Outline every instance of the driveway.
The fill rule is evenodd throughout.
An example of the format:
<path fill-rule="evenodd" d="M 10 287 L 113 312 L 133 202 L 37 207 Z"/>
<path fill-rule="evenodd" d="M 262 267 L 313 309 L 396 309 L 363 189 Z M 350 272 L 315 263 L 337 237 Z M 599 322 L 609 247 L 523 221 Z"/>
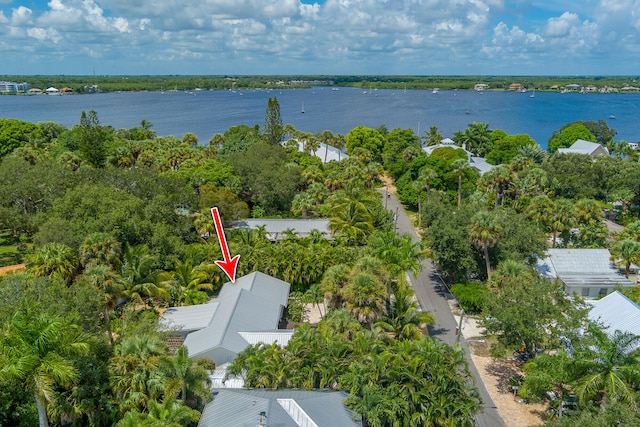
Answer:
<path fill-rule="evenodd" d="M 409 275 L 415 294 L 423 311 L 432 313 L 435 317 L 436 321 L 434 325 L 429 326 L 429 335 L 451 345 L 455 344 L 458 339 L 456 332 L 457 325 L 449 305 L 448 300 L 453 298 L 430 259 L 425 259 L 422 264 L 421 272 L 416 278 L 413 274 Z M 483 427 L 497 427 L 504 426 L 504 422 L 500 416 L 469 354 L 469 350 L 464 338 L 460 335 L 460 345 L 464 348 L 470 371 L 474 378 L 482 400 L 484 411 L 476 416 L 476 425 Z M 388 210 L 394 212 L 396 231 L 402 234 L 410 234 L 415 241 L 420 241 L 409 219 L 398 199 L 394 194 L 381 190 L 383 202 Z"/>

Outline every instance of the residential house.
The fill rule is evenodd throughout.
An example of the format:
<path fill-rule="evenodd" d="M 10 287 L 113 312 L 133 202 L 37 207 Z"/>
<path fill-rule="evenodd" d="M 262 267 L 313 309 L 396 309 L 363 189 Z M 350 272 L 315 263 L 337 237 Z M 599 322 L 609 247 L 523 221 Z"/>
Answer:
<path fill-rule="evenodd" d="M 489 88 L 489 85 L 487 84 L 479 83 L 474 85 L 474 90 L 479 91 L 483 91 Z"/>
<path fill-rule="evenodd" d="M 519 92 L 523 90 L 524 89 L 524 85 L 520 83 L 511 83 L 508 89 L 510 91 L 517 91 Z"/>
<path fill-rule="evenodd" d="M 640 305 L 629 299 L 620 292 L 616 290 L 603 298 L 592 302 L 592 307 L 588 314 L 589 321 L 599 324 L 604 329 L 607 334 L 612 335 L 616 330 L 640 336 Z"/>
<path fill-rule="evenodd" d="M 19 82 L 0 81 L 0 93 L 18 93 L 25 92 L 29 88 L 29 84 L 25 82 L 17 83 Z"/>
<path fill-rule="evenodd" d="M 468 151 L 464 145 L 461 147 L 456 144 L 451 138 L 446 138 L 441 140 L 440 144 L 422 147 L 422 149 L 428 156 L 432 154 L 436 149 L 448 147 L 454 149 L 460 149 L 464 150 L 467 155 L 468 160 L 470 166 L 478 171 L 480 175 L 482 175 L 487 172 L 494 168 L 494 165 L 488 164 L 484 158 L 475 156 L 472 152 Z"/>
<path fill-rule="evenodd" d="M 184 339 L 183 343 L 187 348 L 190 357 L 197 359 L 204 358 L 212 360 L 219 366 L 234 360 L 238 354 L 248 346 L 260 342 L 270 344 L 277 342 L 282 345 L 286 345 L 294 330 L 283 330 L 285 316 L 290 284 L 260 272 L 254 272 L 236 279 L 235 283 L 228 282 L 224 284 L 217 298 L 205 304 L 181 307 L 171 307 L 163 314 L 160 320 L 165 329 L 173 330 L 176 336 Z"/>
<path fill-rule="evenodd" d="M 547 249 L 547 256 L 543 259 L 539 259 L 536 268 L 542 277 L 553 280 L 557 280 L 562 284 L 565 291 L 570 294 L 576 294 L 588 299 L 596 298 L 604 296 L 615 290 L 617 286 L 625 288 L 630 288 L 634 286 L 633 282 L 626 278 L 614 264 L 611 260 L 611 254 L 608 249 L 555 249 Z"/>
<path fill-rule="evenodd" d="M 607 148 L 598 143 L 579 139 L 568 148 L 561 148 L 557 150 L 557 153 L 564 154 L 584 154 L 588 155 L 592 157 L 604 156 L 608 156 L 610 155 Z"/>
<path fill-rule="evenodd" d="M 206 405 L 199 423 L 197 427 L 218 427 L 241 426 L 253 427 L 264 426 L 293 427 L 356 427 L 361 425 L 360 419 L 349 409 L 344 404 L 344 400 L 348 397 L 347 393 L 339 391 L 314 391 L 285 389 L 281 390 L 274 390 L 256 389 L 252 390 L 232 389 L 214 390 L 212 401 Z"/>
<path fill-rule="evenodd" d="M 319 232 L 327 239 L 333 239 L 332 234 L 329 228 L 329 220 L 320 218 L 312 219 L 271 219 L 253 218 L 234 221 L 230 223 L 230 228 L 253 230 L 257 230 L 261 228 L 265 231 L 267 238 L 272 241 L 285 239 L 289 233 L 294 233 L 299 237 L 308 237 L 314 229 Z"/>
<path fill-rule="evenodd" d="M 315 152 L 309 153 L 320 159 L 323 163 L 327 163 L 331 161 L 340 161 L 349 157 L 344 151 L 332 146 L 325 143 L 320 143 L 319 148 Z M 298 141 L 298 151 L 303 152 L 305 151 L 305 145 L 304 141 Z M 286 140 L 283 144 L 284 145 L 288 144 Z"/>

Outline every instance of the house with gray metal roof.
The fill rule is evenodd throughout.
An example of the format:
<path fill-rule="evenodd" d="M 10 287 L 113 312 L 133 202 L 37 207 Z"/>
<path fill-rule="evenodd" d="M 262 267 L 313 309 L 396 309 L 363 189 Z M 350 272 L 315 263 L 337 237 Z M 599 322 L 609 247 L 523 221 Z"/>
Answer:
<path fill-rule="evenodd" d="M 611 260 L 611 255 L 608 249 L 554 249 L 547 249 L 547 257 L 538 260 L 536 267 L 541 277 L 553 280 L 559 280 L 567 293 L 580 295 L 585 298 L 596 298 L 604 296 L 615 290 L 616 286 L 620 286 L 624 288 L 629 288 L 635 285 L 624 276 Z"/>
<path fill-rule="evenodd" d="M 329 228 L 329 219 L 318 218 L 314 219 L 273 219 L 253 218 L 234 221 L 231 224 L 231 228 L 254 230 L 263 228 L 268 239 L 273 241 L 285 239 L 289 232 L 294 232 L 299 237 L 305 237 L 309 236 L 312 230 L 318 231 L 327 239 L 333 239 L 332 234 Z"/>
<path fill-rule="evenodd" d="M 557 153 L 564 154 L 584 154 L 588 155 L 592 157 L 603 156 L 609 156 L 609 153 L 606 147 L 603 147 L 601 144 L 580 139 L 578 139 L 568 148 L 561 148 L 557 150 Z"/>
<path fill-rule="evenodd" d="M 612 335 L 617 330 L 635 335 L 640 336 L 640 306 L 617 290 L 599 300 L 593 301 L 591 309 L 588 314 L 589 320 L 600 325 L 608 335 Z M 634 351 L 637 346 L 629 350 Z"/>
<path fill-rule="evenodd" d="M 470 167 L 478 171 L 479 174 L 482 175 L 491 170 L 496 166 L 488 163 L 485 158 L 476 156 L 472 152 L 468 151 L 464 145 L 461 147 L 456 144 L 452 139 L 448 138 L 444 138 L 440 144 L 422 147 L 422 149 L 428 156 L 432 154 L 435 150 L 441 148 L 445 148 L 460 149 L 465 151 Z"/>
<path fill-rule="evenodd" d="M 223 389 L 214 391 L 212 401 L 206 405 L 199 423 L 197 427 L 256 427 L 260 426 L 295 427 L 352 427 L 360 426 L 360 420 L 351 410 L 344 406 L 344 400 L 349 396 L 345 393 L 340 391 L 271 390 L 261 389 L 257 390 Z"/>
<path fill-rule="evenodd" d="M 254 272 L 236 279 L 235 283 L 228 282 L 224 284 L 217 298 L 206 304 L 170 308 L 162 316 L 160 322 L 166 329 L 173 330 L 178 334 L 185 337 L 183 343 L 187 348 L 190 357 L 211 359 L 218 365 L 233 361 L 238 354 L 248 346 L 260 342 L 271 344 L 275 342 L 285 346 L 292 334 L 293 330 L 279 330 L 287 304 L 290 286 L 288 283 L 260 272 Z"/>

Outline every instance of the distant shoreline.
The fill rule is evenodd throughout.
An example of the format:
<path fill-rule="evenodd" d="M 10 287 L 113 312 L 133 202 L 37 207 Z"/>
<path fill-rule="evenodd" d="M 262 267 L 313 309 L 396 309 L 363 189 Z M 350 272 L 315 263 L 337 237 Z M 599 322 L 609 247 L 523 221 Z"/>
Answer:
<path fill-rule="evenodd" d="M 624 87 L 638 89 L 628 93 L 640 92 L 640 76 L 537 76 L 515 75 L 511 76 L 455 75 L 412 76 L 407 75 L 216 75 L 74 75 L 0 75 L 0 81 L 11 81 L 28 83 L 30 87 L 44 90 L 48 87 L 67 87 L 73 89 L 74 93 L 89 93 L 97 86 L 101 92 L 133 91 L 178 91 L 207 90 L 288 89 L 305 88 L 317 86 L 354 87 L 366 89 L 425 90 L 439 89 L 444 90 L 474 90 L 475 85 L 482 84 L 487 85 L 486 91 L 508 91 L 511 86 L 516 85 L 528 90 L 545 91 L 559 91 L 568 86 L 581 87 L 611 88 L 620 90 Z"/>

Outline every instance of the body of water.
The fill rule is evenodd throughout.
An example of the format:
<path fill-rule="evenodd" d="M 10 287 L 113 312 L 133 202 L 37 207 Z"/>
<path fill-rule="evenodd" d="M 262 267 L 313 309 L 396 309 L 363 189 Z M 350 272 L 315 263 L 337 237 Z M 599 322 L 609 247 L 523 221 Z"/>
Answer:
<path fill-rule="evenodd" d="M 464 131 L 471 122 L 489 123 L 489 129 L 501 129 L 510 134 L 528 134 L 545 149 L 553 132 L 568 123 L 578 120 L 604 120 L 618 132 L 615 139 L 636 142 L 640 141 L 640 94 L 593 94 L 536 92 L 533 98 L 531 92 L 501 92 L 401 90 L 364 90 L 360 89 L 315 87 L 310 89 L 211 91 L 124 92 L 86 95 L 38 96 L 0 96 L 0 118 L 14 118 L 31 122 L 53 121 L 69 127 L 79 123 L 81 111 L 95 110 L 102 124 L 120 128 L 131 128 L 139 125 L 142 119 L 149 121 L 159 136 L 174 135 L 179 138 L 186 133 L 195 133 L 201 143 L 207 143 L 213 134 L 222 133 L 230 127 L 241 124 L 252 125 L 263 125 L 268 97 L 276 96 L 280 104 L 283 123 L 289 123 L 299 130 L 315 133 L 324 130 L 345 134 L 355 127 L 361 125 L 376 128 L 384 124 L 387 128 L 411 128 L 422 137 L 431 126 L 436 126 L 444 137 L 450 137 L 458 130 Z"/>

